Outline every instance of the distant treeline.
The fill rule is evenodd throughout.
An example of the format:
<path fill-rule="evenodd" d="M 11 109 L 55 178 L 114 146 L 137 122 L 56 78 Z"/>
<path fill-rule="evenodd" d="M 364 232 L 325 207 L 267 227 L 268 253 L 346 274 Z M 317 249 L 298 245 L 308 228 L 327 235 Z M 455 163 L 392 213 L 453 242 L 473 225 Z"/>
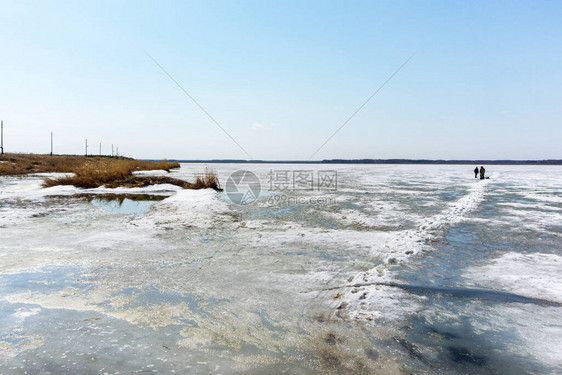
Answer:
<path fill-rule="evenodd" d="M 330 160 L 323 160 L 322 163 L 351 164 L 466 164 L 509 165 L 562 165 L 562 160 L 558 159 L 540 160 L 440 160 L 418 159 L 354 159 L 350 160 L 344 159 L 332 159 Z"/>
<path fill-rule="evenodd" d="M 463 164 L 470 165 L 474 164 L 483 165 L 562 165 L 562 159 L 535 160 L 441 160 L 419 159 L 334 159 L 314 161 L 309 161 L 299 160 L 295 161 L 273 160 L 248 160 L 226 159 L 204 160 L 177 160 L 173 159 L 174 162 L 195 163 L 249 163 L 286 164 Z"/>

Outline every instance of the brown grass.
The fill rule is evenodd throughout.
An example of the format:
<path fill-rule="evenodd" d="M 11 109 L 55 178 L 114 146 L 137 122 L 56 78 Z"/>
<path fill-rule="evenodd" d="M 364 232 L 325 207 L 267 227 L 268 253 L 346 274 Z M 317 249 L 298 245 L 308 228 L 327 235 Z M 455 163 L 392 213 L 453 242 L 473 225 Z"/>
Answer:
<path fill-rule="evenodd" d="M 154 184 L 173 184 L 188 189 L 198 189 L 211 188 L 221 192 L 220 184 L 216 172 L 206 167 L 204 174 L 197 176 L 194 183 L 165 176 L 136 176 L 131 172 L 145 170 L 165 170 L 169 172 L 172 168 L 180 168 L 179 162 L 157 161 L 143 161 L 129 158 L 93 157 L 66 155 L 5 154 L 0 160 L 0 175 L 18 175 L 43 172 L 57 172 L 74 173 L 72 176 L 56 178 L 45 178 L 44 187 L 60 185 L 72 185 L 83 188 L 94 188 L 102 186 L 113 188 L 121 186 L 126 187 L 141 187 Z"/>
<path fill-rule="evenodd" d="M 73 169 L 84 163 L 89 159 L 84 156 L 80 156 L 68 155 L 69 156 L 56 155 L 20 154 L 11 153 L 0 156 L 0 175 L 22 175 L 31 173 L 48 172 L 72 172 Z"/>
<path fill-rule="evenodd" d="M 146 170 L 163 170 L 170 171 L 171 169 L 180 167 L 179 163 L 175 162 L 169 162 L 165 160 L 159 161 L 144 161 L 121 157 L 117 158 L 98 156 L 58 155 L 24 154 L 11 153 L 0 156 L 0 175 L 22 175 L 31 173 L 68 172 L 75 172 L 80 169 L 87 168 L 86 166 L 92 164 L 96 164 L 102 161 L 107 162 L 107 167 L 117 163 L 127 162 L 128 167 L 131 171 Z M 117 169 L 122 168 L 116 166 Z"/>
<path fill-rule="evenodd" d="M 195 189 L 210 188 L 220 191 L 222 190 L 220 186 L 219 180 L 215 170 L 208 167 L 206 167 L 203 175 L 197 175 L 195 182 L 191 188 Z"/>
<path fill-rule="evenodd" d="M 45 179 L 44 187 L 48 187 L 58 185 L 73 185 L 77 187 L 88 188 L 94 188 L 116 181 L 124 180 L 132 175 L 131 163 L 126 160 L 113 160 L 109 159 L 105 160 L 101 159 L 95 161 L 83 163 L 73 169 L 74 176 L 65 177 L 50 179 Z"/>
<path fill-rule="evenodd" d="M 133 159 L 125 159 L 129 161 L 129 165 L 132 171 L 149 170 L 165 170 L 169 172 L 172 169 L 181 167 L 178 162 L 168 162 L 167 160 L 155 161 L 144 161 Z"/>

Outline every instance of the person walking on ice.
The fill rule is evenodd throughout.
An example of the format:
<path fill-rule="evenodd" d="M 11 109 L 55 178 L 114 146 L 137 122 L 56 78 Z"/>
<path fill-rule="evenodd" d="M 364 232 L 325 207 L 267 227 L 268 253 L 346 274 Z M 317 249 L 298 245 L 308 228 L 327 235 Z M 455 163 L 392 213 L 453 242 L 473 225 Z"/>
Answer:
<path fill-rule="evenodd" d="M 479 171 L 480 173 L 480 179 L 485 179 L 485 168 L 482 166 L 481 166 Z"/>
<path fill-rule="evenodd" d="M 478 177 L 478 173 L 479 173 L 478 167 L 475 167 L 474 171 L 475 177 L 476 178 Z"/>

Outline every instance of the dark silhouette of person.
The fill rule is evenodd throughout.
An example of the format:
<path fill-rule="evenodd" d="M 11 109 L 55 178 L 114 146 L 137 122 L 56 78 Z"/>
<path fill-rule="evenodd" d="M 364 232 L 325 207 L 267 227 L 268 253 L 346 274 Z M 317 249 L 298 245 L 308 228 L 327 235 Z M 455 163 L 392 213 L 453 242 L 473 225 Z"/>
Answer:
<path fill-rule="evenodd" d="M 484 179 L 485 177 L 485 169 L 482 165 L 480 168 L 480 179 Z"/>
<path fill-rule="evenodd" d="M 474 171 L 475 177 L 476 179 L 478 176 L 479 171 L 478 167 L 475 167 Z"/>

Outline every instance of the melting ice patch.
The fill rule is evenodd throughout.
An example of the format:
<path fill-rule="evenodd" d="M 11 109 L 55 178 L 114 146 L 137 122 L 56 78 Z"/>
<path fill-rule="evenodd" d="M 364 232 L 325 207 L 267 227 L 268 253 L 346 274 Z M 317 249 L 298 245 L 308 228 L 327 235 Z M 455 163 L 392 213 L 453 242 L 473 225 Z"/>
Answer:
<path fill-rule="evenodd" d="M 39 314 L 41 312 L 41 308 L 33 307 L 31 308 L 18 308 L 14 314 L 12 316 L 16 319 L 21 322 L 25 320 L 28 317 Z"/>
<path fill-rule="evenodd" d="M 517 294 L 532 298 L 540 298 L 562 303 L 562 257 L 554 254 L 534 253 L 526 254 L 513 252 L 509 252 L 494 260 L 487 266 L 469 268 L 463 276 L 473 281 L 475 285 L 483 286 L 488 288 L 505 290 Z"/>
<path fill-rule="evenodd" d="M 164 176 L 169 174 L 170 173 L 165 170 L 149 170 L 145 171 L 135 171 L 131 172 L 135 175 L 142 176 Z"/>
<path fill-rule="evenodd" d="M 160 202 L 154 204 L 150 212 L 132 221 L 133 225 L 142 227 L 152 230 L 193 227 L 200 228 L 207 228 L 215 226 L 219 226 L 229 218 L 225 215 L 229 212 L 228 204 L 224 201 L 217 198 L 217 192 L 211 189 L 203 189 L 199 190 L 180 190 L 175 194 L 168 198 Z"/>

